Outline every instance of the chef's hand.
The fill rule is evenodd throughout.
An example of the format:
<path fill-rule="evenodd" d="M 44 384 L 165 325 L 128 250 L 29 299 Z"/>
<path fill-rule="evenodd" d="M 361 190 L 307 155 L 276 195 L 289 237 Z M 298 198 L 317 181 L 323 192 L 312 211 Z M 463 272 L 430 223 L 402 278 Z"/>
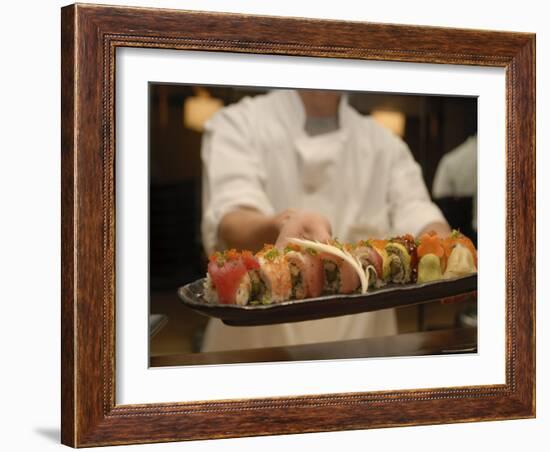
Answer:
<path fill-rule="evenodd" d="M 329 221 L 323 216 L 314 212 L 295 209 L 288 209 L 276 215 L 275 219 L 279 232 L 277 240 L 275 244 L 277 248 L 284 248 L 287 244 L 289 238 L 300 238 L 324 242 L 328 240 L 332 237 L 332 229 Z"/>
<path fill-rule="evenodd" d="M 438 236 L 442 237 L 446 237 L 451 234 L 451 230 L 447 222 L 432 222 L 423 228 L 420 232 L 417 237 L 421 237 L 424 233 L 435 232 Z"/>
<path fill-rule="evenodd" d="M 222 241 L 227 248 L 245 249 L 255 252 L 260 250 L 264 244 L 276 242 L 276 246 L 282 249 L 288 244 L 288 238 L 295 237 L 321 241 L 325 241 L 331 238 L 332 233 L 330 224 L 326 218 L 313 212 L 293 209 L 289 209 L 275 215 L 266 215 L 252 208 L 240 207 L 223 216 L 218 227 L 218 239 Z"/>

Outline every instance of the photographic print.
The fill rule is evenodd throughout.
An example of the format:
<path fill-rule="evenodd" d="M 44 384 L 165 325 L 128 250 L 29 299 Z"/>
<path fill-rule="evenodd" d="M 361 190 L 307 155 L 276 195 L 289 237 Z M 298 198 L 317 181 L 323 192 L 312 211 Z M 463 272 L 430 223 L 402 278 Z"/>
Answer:
<path fill-rule="evenodd" d="M 82 447 L 525 418 L 535 417 L 535 35 L 524 33 L 74 4 L 61 9 L 62 128 L 61 437 L 64 445 Z"/>
<path fill-rule="evenodd" d="M 149 174 L 150 362 L 152 366 L 400 356 L 477 352 L 477 97 L 259 88 L 149 83 L 149 87 Z"/>

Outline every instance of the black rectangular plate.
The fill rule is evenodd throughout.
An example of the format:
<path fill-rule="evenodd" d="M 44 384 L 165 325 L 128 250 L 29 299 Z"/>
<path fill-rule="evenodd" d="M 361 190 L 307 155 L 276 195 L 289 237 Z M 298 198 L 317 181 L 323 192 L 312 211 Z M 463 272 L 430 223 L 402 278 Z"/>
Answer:
<path fill-rule="evenodd" d="M 293 300 L 267 305 L 249 305 L 245 306 L 207 303 L 204 299 L 203 288 L 204 278 L 179 288 L 178 295 L 186 306 L 205 315 L 221 319 L 225 324 L 235 326 L 252 326 L 312 320 L 413 305 L 458 296 L 477 291 L 477 273 L 462 277 L 419 284 L 409 284 L 403 285 L 391 284 L 379 289 L 373 289 L 365 294 L 337 295 L 331 295 L 301 300 Z"/>

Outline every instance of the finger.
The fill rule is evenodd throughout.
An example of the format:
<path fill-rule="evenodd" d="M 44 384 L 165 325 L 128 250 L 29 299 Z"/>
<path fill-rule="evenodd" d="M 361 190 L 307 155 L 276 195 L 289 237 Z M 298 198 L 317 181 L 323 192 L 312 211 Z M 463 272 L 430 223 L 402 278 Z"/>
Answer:
<path fill-rule="evenodd" d="M 275 244 L 275 247 L 280 250 L 285 248 L 288 244 L 288 237 L 279 235 L 279 236 Z"/>
<path fill-rule="evenodd" d="M 310 240 L 316 240 L 322 242 L 327 242 L 331 237 L 330 229 L 325 224 L 317 223 L 310 226 L 307 231 L 307 235 L 309 236 Z"/>
<path fill-rule="evenodd" d="M 293 227 L 285 227 L 281 232 L 278 237 L 275 243 L 275 247 L 279 249 L 283 249 L 287 246 L 289 242 L 289 238 L 305 238 L 301 230 Z"/>

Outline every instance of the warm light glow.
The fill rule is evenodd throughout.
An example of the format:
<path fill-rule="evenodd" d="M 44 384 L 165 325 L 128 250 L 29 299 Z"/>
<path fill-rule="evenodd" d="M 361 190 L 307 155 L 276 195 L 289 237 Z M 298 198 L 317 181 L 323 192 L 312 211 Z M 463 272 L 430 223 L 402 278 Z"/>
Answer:
<path fill-rule="evenodd" d="M 184 101 L 183 110 L 183 122 L 184 126 L 195 131 L 200 132 L 204 131 L 204 126 L 207 120 L 216 112 L 223 107 L 223 102 L 219 99 L 211 97 L 209 93 L 205 90 L 198 91 L 196 96 L 189 97 Z"/>
<path fill-rule="evenodd" d="M 387 128 L 397 135 L 403 138 L 405 131 L 405 121 L 406 119 L 404 114 L 400 112 L 396 111 L 382 110 L 373 110 L 371 114 L 374 119 L 380 124 Z"/>

